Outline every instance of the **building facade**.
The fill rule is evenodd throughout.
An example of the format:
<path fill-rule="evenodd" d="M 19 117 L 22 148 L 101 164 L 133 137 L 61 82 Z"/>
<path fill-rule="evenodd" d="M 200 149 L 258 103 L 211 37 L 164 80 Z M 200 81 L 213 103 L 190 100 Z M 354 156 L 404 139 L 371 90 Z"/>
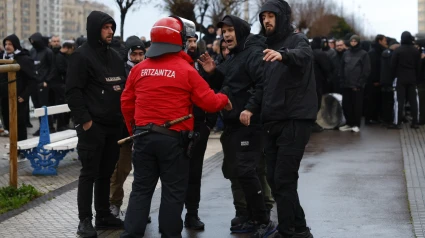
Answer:
<path fill-rule="evenodd" d="M 418 35 L 422 35 L 425 36 L 425 0 L 418 0 Z"/>
<path fill-rule="evenodd" d="M 105 5 L 94 1 L 70 0 L 0 0 L 0 41 L 10 34 L 15 34 L 24 42 L 28 44 L 28 39 L 34 32 L 39 32 L 44 36 L 50 36 L 57 35 L 63 40 L 74 39 L 82 35 L 86 35 L 86 21 L 87 17 L 91 11 L 96 10 L 102 11 L 107 13 L 114 17 L 114 13 L 112 9 Z"/>

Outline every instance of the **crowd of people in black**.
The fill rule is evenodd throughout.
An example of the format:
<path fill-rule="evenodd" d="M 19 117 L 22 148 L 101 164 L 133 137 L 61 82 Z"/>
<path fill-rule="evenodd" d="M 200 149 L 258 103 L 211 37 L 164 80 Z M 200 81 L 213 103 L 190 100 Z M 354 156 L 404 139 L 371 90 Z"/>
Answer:
<path fill-rule="evenodd" d="M 268 0 L 263 4 L 259 16 L 262 28 L 260 34 L 252 34 L 250 25 L 238 17 L 227 14 L 216 26 L 208 25 L 201 40 L 195 32 L 194 23 L 176 16 L 163 18 L 156 22 L 151 31 L 151 42 L 137 36 L 128 37 L 125 42 L 114 36 L 116 24 L 113 18 L 102 12 L 94 11 L 87 17 L 87 37 L 62 42 L 56 35 L 49 38 L 35 32 L 29 39 L 33 47 L 30 51 L 23 49 L 17 36 L 13 34 L 3 40 L 3 59 L 14 59 L 22 67 L 17 76 L 18 125 L 18 140 L 26 140 L 29 123 L 29 97 L 36 108 L 67 103 L 72 113 L 49 118 L 50 133 L 69 129 L 71 117 L 78 137 L 78 155 L 82 165 L 78 187 L 78 234 L 83 237 L 95 237 L 97 233 L 92 224 L 93 195 L 97 229 L 126 229 L 120 237 L 143 237 L 146 226 L 150 221 L 149 212 L 153 192 L 159 177 L 163 186 L 159 229 L 163 237 L 181 237 L 182 226 L 200 231 L 206 226 L 198 216 L 203 160 L 209 136 L 212 130 L 223 131 L 220 139 L 224 152 L 223 175 L 231 184 L 235 214 L 230 230 L 235 233 L 253 233 L 252 237 L 312 238 L 297 192 L 299 167 L 311 132 L 324 130 L 315 122 L 322 105 L 322 96 L 328 94 L 342 94 L 342 107 L 346 123 L 334 129 L 359 132 L 363 115 L 366 125 L 382 124 L 391 129 L 400 129 L 403 122 L 411 121 L 411 127 L 416 129 L 425 122 L 425 112 L 420 102 L 425 100 L 425 54 L 409 32 L 402 32 L 401 41 L 379 34 L 371 43 L 352 33 L 342 40 L 317 36 L 310 40 L 291 25 L 291 9 L 287 2 L 280 0 Z M 133 162 L 134 180 L 125 222 L 119 219 L 124 197 L 123 185 L 132 168 Z M 0 76 L 0 95 L 4 129 L 8 128 L 8 106 L 7 75 Z M 193 119 L 165 128 L 160 125 L 189 113 L 195 115 Z M 133 144 L 117 145 L 117 140 L 141 132 L 151 132 L 145 136 L 135 138 Z M 270 219 L 270 212 L 276 202 L 278 215 L 278 224 Z M 184 223 L 180 220 L 184 205 L 187 211 Z"/>

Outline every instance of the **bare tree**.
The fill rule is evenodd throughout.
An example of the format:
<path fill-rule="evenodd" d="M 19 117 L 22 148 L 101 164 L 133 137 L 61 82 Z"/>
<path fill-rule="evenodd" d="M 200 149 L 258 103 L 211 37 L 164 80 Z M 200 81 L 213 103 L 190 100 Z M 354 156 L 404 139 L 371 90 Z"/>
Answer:
<path fill-rule="evenodd" d="M 135 9 L 137 9 L 141 5 L 145 3 L 147 3 L 151 0 L 115 0 L 120 10 L 120 21 L 121 19 L 120 26 L 120 32 L 122 40 L 124 37 L 124 25 L 126 16 L 130 8 Z"/>

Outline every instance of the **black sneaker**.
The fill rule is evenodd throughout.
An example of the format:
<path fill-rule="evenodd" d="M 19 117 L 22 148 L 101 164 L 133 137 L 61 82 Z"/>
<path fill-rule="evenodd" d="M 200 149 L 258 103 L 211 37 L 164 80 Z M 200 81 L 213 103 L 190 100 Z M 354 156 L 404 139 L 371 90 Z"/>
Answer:
<path fill-rule="evenodd" d="M 97 237 L 97 233 L 92 224 L 92 220 L 91 218 L 87 218 L 85 219 L 79 223 L 77 233 L 80 237 L 86 238 Z"/>
<path fill-rule="evenodd" d="M 387 129 L 394 129 L 398 130 L 402 129 L 401 125 L 391 124 L 393 125 L 388 126 Z"/>
<path fill-rule="evenodd" d="M 195 230 L 204 230 L 205 225 L 200 219 L 197 215 L 190 215 L 186 214 L 185 220 L 184 222 L 184 226 L 187 228 Z"/>
<path fill-rule="evenodd" d="M 234 226 L 241 225 L 249 220 L 250 219 L 246 216 L 238 216 L 234 217 L 231 221 L 231 225 L 232 227 Z"/>
<path fill-rule="evenodd" d="M 276 232 L 276 227 L 277 227 L 276 223 L 271 220 L 267 223 L 269 224 L 262 224 L 257 227 L 257 231 L 253 234 L 252 233 L 251 238 L 264 238 L 268 237 Z"/>
<path fill-rule="evenodd" d="M 314 238 L 310 231 L 310 228 L 308 227 L 306 228 L 308 229 L 302 232 L 295 233 L 292 238 Z"/>
<path fill-rule="evenodd" d="M 255 223 L 252 221 L 247 221 L 247 222 L 240 224 L 231 227 L 230 230 L 233 233 L 250 233 L 255 231 L 256 229 Z"/>
<path fill-rule="evenodd" d="M 151 223 L 152 222 L 151 217 L 152 216 L 148 216 L 148 218 L 147 223 Z"/>
<path fill-rule="evenodd" d="M 101 218 L 96 217 L 95 226 L 96 224 L 96 230 L 118 229 L 123 229 L 124 227 L 124 222 L 120 219 L 115 217 L 111 214 L 108 215 L 104 217 L 99 217 Z"/>
<path fill-rule="evenodd" d="M 419 125 L 415 124 L 412 124 L 411 127 L 413 129 L 419 129 Z"/>
<path fill-rule="evenodd" d="M 38 129 L 38 130 L 31 135 L 35 136 L 40 136 L 40 130 Z"/>

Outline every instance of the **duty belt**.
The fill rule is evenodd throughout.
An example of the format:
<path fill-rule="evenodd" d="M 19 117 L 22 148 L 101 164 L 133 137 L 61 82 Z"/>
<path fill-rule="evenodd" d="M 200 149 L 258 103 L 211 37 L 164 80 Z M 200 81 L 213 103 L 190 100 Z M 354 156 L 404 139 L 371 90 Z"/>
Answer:
<path fill-rule="evenodd" d="M 156 125 L 152 123 L 149 124 L 145 126 L 136 126 L 135 129 L 138 130 L 143 130 L 147 131 L 156 132 L 161 134 L 166 135 L 179 139 L 180 137 L 180 133 L 176 131 L 172 130 L 159 126 Z"/>

